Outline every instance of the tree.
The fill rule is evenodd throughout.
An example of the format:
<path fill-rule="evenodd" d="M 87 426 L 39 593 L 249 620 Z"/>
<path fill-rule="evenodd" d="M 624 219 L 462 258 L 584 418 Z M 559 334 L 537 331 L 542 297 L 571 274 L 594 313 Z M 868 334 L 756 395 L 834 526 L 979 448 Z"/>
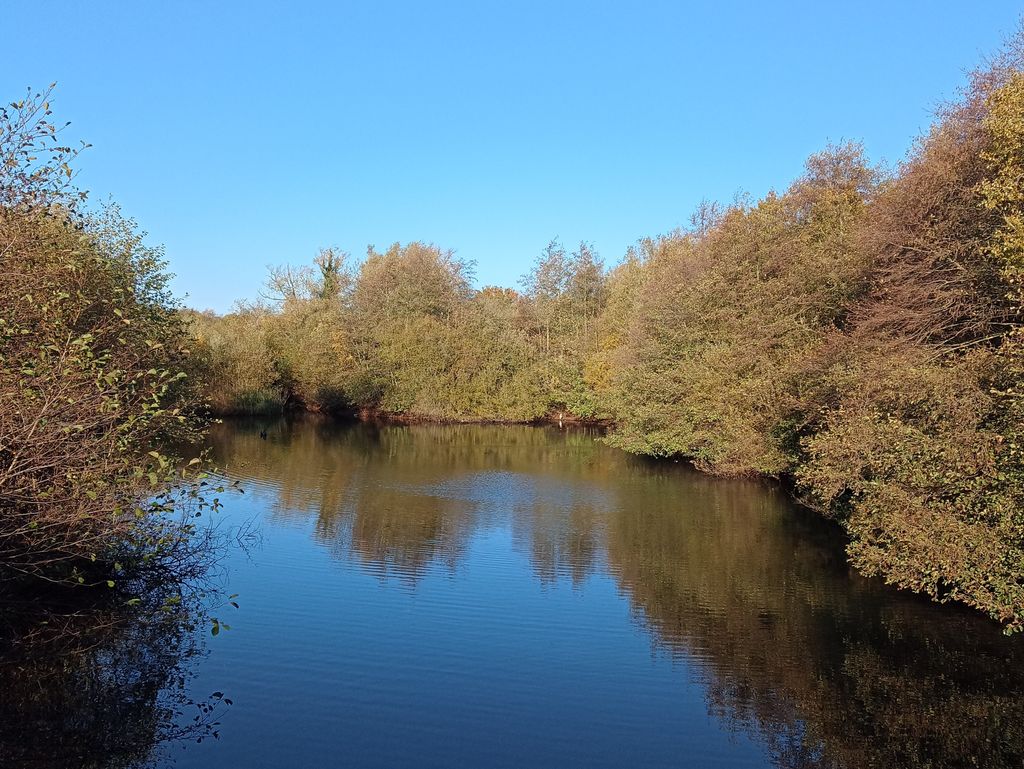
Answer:
<path fill-rule="evenodd" d="M 527 297 L 531 300 L 543 332 L 545 356 L 551 354 L 552 328 L 556 325 L 560 310 L 560 301 L 569 284 L 570 278 L 570 264 L 564 249 L 556 239 L 550 242 L 538 258 L 528 274 L 520 280 Z"/>
<path fill-rule="evenodd" d="M 0 579 L 29 578 L 72 585 L 118 583 L 145 571 L 181 574 L 194 550 L 192 514 L 205 505 L 202 481 L 183 478 L 172 459 L 158 451 L 171 437 L 179 437 L 194 424 L 186 417 L 190 388 L 185 385 L 189 340 L 169 290 L 161 250 L 146 247 L 134 223 L 112 206 L 95 213 L 78 211 L 82 196 L 69 186 L 71 150 L 57 145 L 46 92 L 0 110 L 0 371 Z"/>

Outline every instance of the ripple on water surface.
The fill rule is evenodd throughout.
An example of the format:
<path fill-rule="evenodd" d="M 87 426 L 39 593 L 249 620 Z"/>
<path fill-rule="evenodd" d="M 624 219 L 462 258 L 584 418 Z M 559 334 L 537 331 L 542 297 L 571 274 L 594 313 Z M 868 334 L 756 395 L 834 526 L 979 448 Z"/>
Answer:
<path fill-rule="evenodd" d="M 254 516 L 262 525 L 263 547 L 230 563 L 231 591 L 241 593 L 242 606 L 201 665 L 194 687 L 228 691 L 236 703 L 224 719 L 220 741 L 171 751 L 179 766 L 536 767 L 704 766 L 859 767 L 1020 766 L 1024 757 L 1024 647 L 969 611 L 935 606 L 850 573 L 837 531 L 768 484 L 706 478 L 679 465 L 636 459 L 603 446 L 591 432 L 528 427 L 335 425 L 301 421 L 221 424 L 212 438 L 216 459 L 248 492 L 228 502 L 229 517 Z"/>

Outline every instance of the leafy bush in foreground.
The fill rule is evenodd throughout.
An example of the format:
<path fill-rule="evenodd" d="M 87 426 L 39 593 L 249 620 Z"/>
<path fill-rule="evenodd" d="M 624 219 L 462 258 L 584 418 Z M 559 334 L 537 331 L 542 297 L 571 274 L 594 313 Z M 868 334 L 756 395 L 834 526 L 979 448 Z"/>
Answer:
<path fill-rule="evenodd" d="M 30 96 L 0 111 L 0 521 L 0 579 L 33 577 L 70 584 L 111 584 L 137 571 L 196 568 L 195 528 L 186 518 L 206 507 L 204 480 L 191 478 L 158 450 L 162 443 L 190 426 L 180 407 L 192 398 L 184 371 L 188 341 L 178 309 L 167 290 L 160 251 L 145 247 L 133 224 L 112 207 L 98 213 L 79 211 L 80 196 L 67 186 L 74 151 L 58 142 L 46 95 Z"/>

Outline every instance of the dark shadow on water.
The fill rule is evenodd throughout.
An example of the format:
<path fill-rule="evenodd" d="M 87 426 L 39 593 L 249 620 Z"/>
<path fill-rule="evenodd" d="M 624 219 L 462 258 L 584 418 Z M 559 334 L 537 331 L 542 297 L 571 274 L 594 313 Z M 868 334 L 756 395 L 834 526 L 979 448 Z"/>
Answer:
<path fill-rule="evenodd" d="M 221 693 L 198 702 L 187 695 L 187 684 L 195 664 L 205 655 L 206 614 L 199 597 L 155 590 L 140 602 L 129 605 L 105 589 L 25 593 L 9 587 L 0 587 L 0 766 L 9 769 L 48 768 L 115 769 L 150 766 L 160 761 L 173 743 L 200 742 L 217 736 L 220 718 L 229 703 Z"/>

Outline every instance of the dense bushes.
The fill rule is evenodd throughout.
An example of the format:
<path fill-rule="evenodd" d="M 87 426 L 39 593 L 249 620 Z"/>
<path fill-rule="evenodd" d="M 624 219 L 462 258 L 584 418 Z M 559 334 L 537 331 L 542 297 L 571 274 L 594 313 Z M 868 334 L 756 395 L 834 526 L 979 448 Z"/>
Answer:
<path fill-rule="evenodd" d="M 626 335 L 620 342 L 610 405 L 620 427 L 612 438 L 618 446 L 642 453 L 691 456 L 702 468 L 725 472 L 759 472 L 778 474 L 792 469 L 807 381 L 806 362 L 845 315 L 845 303 L 863 282 L 866 261 L 853 249 L 853 234 L 875 189 L 874 175 L 855 146 L 843 146 L 812 157 L 805 175 L 783 196 L 772 195 L 752 206 L 740 204 L 725 211 L 703 210 L 696 228 L 647 243 Z"/>
<path fill-rule="evenodd" d="M 199 487 L 174 485 L 175 464 L 156 450 L 165 439 L 180 436 L 189 426 L 180 406 L 194 399 L 184 375 L 188 336 L 167 288 L 160 252 L 144 246 L 132 222 L 123 218 L 114 206 L 96 214 L 75 210 L 81 197 L 67 186 L 74 151 L 57 143 L 45 94 L 0 109 L 0 494 L 0 579 L 33 577 L 70 584 L 109 584 L 144 570 L 183 566 L 192 554 L 192 526 L 167 516 L 176 498 L 193 506 L 203 504 Z"/>
<path fill-rule="evenodd" d="M 834 401 L 804 444 L 806 455 L 796 474 L 811 499 L 841 518 L 852 536 L 851 555 L 860 569 L 938 598 L 960 600 L 983 609 L 1015 628 L 1024 624 L 1024 472 L 1020 454 L 1021 306 L 1016 277 L 1021 252 L 1016 220 L 1024 199 L 1015 167 L 1022 155 L 1024 94 L 1018 73 L 1004 64 L 976 78 L 964 101 L 950 109 L 870 210 L 861 233 L 861 247 L 872 259 L 871 286 L 852 308 L 850 326 L 838 340 L 836 358 L 818 373 Z"/>
<path fill-rule="evenodd" d="M 1024 623 L 1024 470 L 1021 460 L 1020 342 L 1021 176 L 1024 94 L 1012 55 L 974 79 L 962 102 L 945 109 L 938 124 L 893 177 L 879 180 L 852 147 L 839 148 L 812 158 L 806 174 L 785 195 L 730 209 L 706 228 L 655 241 L 642 266 L 628 333 L 616 355 L 620 362 L 611 407 L 619 426 L 614 443 L 644 453 L 688 455 L 712 472 L 792 475 L 804 500 L 841 521 L 851 536 L 850 556 L 861 570 L 942 600 L 960 600 L 984 610 L 1016 630 Z"/>
<path fill-rule="evenodd" d="M 611 443 L 636 453 L 687 457 L 709 472 L 787 477 L 805 502 L 841 522 L 850 535 L 850 557 L 861 570 L 942 600 L 958 600 L 980 608 L 1015 630 L 1024 626 L 1024 519 L 1022 277 L 1024 270 L 1024 43 L 1019 39 L 989 69 L 974 76 L 960 101 L 942 110 L 935 126 L 893 174 L 873 169 L 855 143 L 814 154 L 790 189 L 755 202 L 702 206 L 689 229 L 642 241 L 608 272 L 586 244 L 570 255 L 556 241 L 547 247 L 523 282 L 524 294 L 494 288 L 472 291 L 470 266 L 447 252 L 417 243 L 370 254 L 358 269 L 322 255 L 315 270 L 277 271 L 270 282 L 279 303 L 195 321 L 215 373 L 210 400 L 226 411 L 294 401 L 321 411 L 340 406 L 446 419 L 527 420 L 558 413 L 612 421 Z"/>
<path fill-rule="evenodd" d="M 527 293 L 490 287 L 477 291 L 471 288 L 472 265 L 432 245 L 414 243 L 378 252 L 372 249 L 357 268 L 345 256 L 329 249 L 320 254 L 311 268 L 273 270 L 268 285 L 270 302 L 244 306 L 224 317 L 188 312 L 197 342 L 197 358 L 205 369 L 209 404 L 216 413 L 274 412 L 289 404 L 320 412 L 361 410 L 447 420 L 529 421 L 559 410 L 590 417 L 597 412 L 583 369 L 588 353 L 594 348 L 604 280 L 598 259 L 586 245 L 570 257 L 556 242 L 549 246 L 526 281 Z"/>

